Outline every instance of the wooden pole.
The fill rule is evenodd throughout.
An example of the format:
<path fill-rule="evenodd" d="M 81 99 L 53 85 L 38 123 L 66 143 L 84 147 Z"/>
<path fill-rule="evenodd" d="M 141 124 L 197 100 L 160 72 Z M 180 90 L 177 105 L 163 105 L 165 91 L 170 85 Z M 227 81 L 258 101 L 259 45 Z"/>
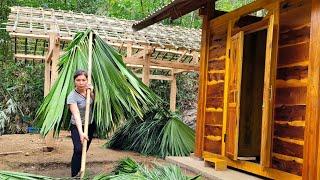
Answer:
<path fill-rule="evenodd" d="M 145 63 L 143 66 L 143 74 L 142 79 L 143 83 L 147 85 L 148 86 L 149 86 L 150 80 L 150 58 L 151 60 L 150 54 L 148 48 L 148 46 L 145 46 L 144 50 L 144 54 L 143 58 Z"/>
<path fill-rule="evenodd" d="M 311 11 L 311 17 L 310 40 L 309 59 L 308 74 L 308 78 L 307 97 L 305 125 L 304 138 L 305 138 L 304 145 L 304 159 L 303 166 L 302 179 L 307 180 L 319 180 L 320 178 L 320 119 L 320 78 L 320 63 L 319 59 L 320 55 L 319 48 L 320 50 L 320 4 L 319 0 L 312 0 Z"/>
<path fill-rule="evenodd" d="M 87 135 L 88 135 L 89 115 L 90 109 L 90 104 L 91 96 L 90 98 L 91 90 L 89 89 L 87 89 L 86 93 L 86 108 L 85 115 L 84 134 Z M 92 30 L 89 35 L 89 46 L 88 65 L 88 84 L 91 84 L 92 64 L 92 41 L 93 37 Z M 80 178 L 82 179 L 84 177 L 86 161 L 86 160 L 87 140 L 84 140 L 82 147 L 82 156 L 81 163 Z"/>
<path fill-rule="evenodd" d="M 172 78 L 173 78 L 171 82 L 170 93 L 170 110 L 174 112 L 175 110 L 176 112 L 176 100 L 177 90 L 176 75 L 172 69 Z"/>

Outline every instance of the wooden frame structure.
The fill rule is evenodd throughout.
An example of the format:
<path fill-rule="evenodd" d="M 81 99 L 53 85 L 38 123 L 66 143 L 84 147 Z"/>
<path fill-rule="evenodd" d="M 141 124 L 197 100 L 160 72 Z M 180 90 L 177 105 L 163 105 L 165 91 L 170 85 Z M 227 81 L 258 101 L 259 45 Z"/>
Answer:
<path fill-rule="evenodd" d="M 222 15 L 215 12 L 215 2 L 208 0 L 201 10 L 203 21 L 200 56 L 200 74 L 199 95 L 196 134 L 196 148 L 195 155 L 202 158 L 206 161 L 221 164 L 221 159 L 229 166 L 259 175 L 274 179 L 304 179 L 309 180 L 320 179 L 320 99 L 319 95 L 320 89 L 320 63 L 319 59 L 320 37 L 320 1 L 316 0 L 259 0 L 228 13 Z M 245 60 L 248 59 L 248 40 L 251 35 L 262 31 L 266 32 L 265 41 L 251 40 L 256 45 L 264 44 L 264 59 L 259 61 L 258 65 L 263 64 L 263 72 L 261 104 L 253 105 L 250 109 L 261 109 L 261 116 L 255 120 L 261 121 L 260 134 L 259 158 L 254 161 L 240 157 L 241 125 L 250 118 L 242 119 L 243 110 L 242 97 L 242 76 L 247 75 L 244 69 Z M 268 12 L 265 16 L 253 18 L 248 15 L 261 10 Z M 256 52 L 262 53 L 257 49 L 252 49 L 250 55 Z M 143 26 L 147 23 L 142 21 L 139 25 Z M 166 16 L 158 13 L 157 16 L 162 17 Z"/>
<path fill-rule="evenodd" d="M 45 62 L 45 79 L 44 94 L 46 95 L 57 76 L 57 64 L 59 57 L 76 32 L 91 28 L 124 56 L 124 60 L 128 67 L 131 67 L 138 77 L 141 77 L 143 82 L 148 85 L 151 79 L 171 81 L 170 109 L 175 111 L 176 107 L 176 95 L 177 91 L 176 82 L 176 74 L 188 71 L 198 71 L 199 67 L 198 62 L 199 58 L 200 32 L 199 30 L 176 27 L 171 27 L 159 25 L 155 25 L 148 28 L 143 31 L 134 32 L 131 27 L 135 21 L 123 20 L 101 16 L 97 16 L 89 14 L 69 12 L 58 10 L 37 8 L 21 7 L 11 7 L 11 12 L 9 16 L 6 28 L 14 43 L 14 56 L 17 60 Z"/>

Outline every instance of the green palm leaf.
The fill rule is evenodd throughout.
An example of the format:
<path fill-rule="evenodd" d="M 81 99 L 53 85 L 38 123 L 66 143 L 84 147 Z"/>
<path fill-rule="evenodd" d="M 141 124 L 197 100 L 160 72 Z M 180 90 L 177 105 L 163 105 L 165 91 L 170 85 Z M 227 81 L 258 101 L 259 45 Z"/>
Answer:
<path fill-rule="evenodd" d="M 0 171 L 0 179 L 3 180 L 54 180 L 55 178 L 45 176 L 37 175 L 26 173 L 15 172 L 7 171 Z"/>
<path fill-rule="evenodd" d="M 106 146 L 113 149 L 132 150 L 143 154 L 150 155 L 156 155 L 161 157 L 170 156 L 188 156 L 193 151 L 195 138 L 194 132 L 191 128 L 186 125 L 174 114 L 164 109 L 158 108 L 159 109 L 154 109 L 145 114 L 143 121 L 139 121 L 139 117 L 132 119 L 127 120 L 114 134 Z"/>
<path fill-rule="evenodd" d="M 116 52 L 113 48 L 106 43 L 96 34 L 94 34 L 92 62 L 92 80 L 95 92 L 95 99 L 93 108 L 94 116 L 97 125 L 98 131 L 106 133 L 116 127 L 119 123 L 121 119 L 136 116 L 142 118 L 144 112 L 148 111 L 149 107 L 155 106 L 156 102 L 160 99 L 128 69 L 123 62 L 121 55 Z M 37 112 L 36 117 L 36 124 L 41 127 L 41 134 L 46 135 L 52 128 L 58 134 L 60 129 L 69 125 L 69 117 L 68 108 L 65 102 L 68 95 L 74 87 L 73 76 L 74 72 L 78 69 L 87 69 L 89 35 L 90 29 L 83 32 L 77 33 L 64 54 L 60 59 L 59 66 L 59 76 L 49 93 L 44 100 Z"/>
<path fill-rule="evenodd" d="M 160 165 L 156 165 L 153 169 L 150 170 L 143 165 L 139 164 L 135 161 L 129 158 L 128 158 L 121 160 L 115 170 L 113 171 L 114 173 L 110 175 L 106 175 L 102 174 L 97 176 L 95 176 L 94 180 L 125 180 L 129 179 L 138 180 L 160 180 L 158 179 L 165 180 L 191 180 L 200 179 L 200 175 L 193 177 L 189 177 L 183 174 L 180 168 L 176 166 L 172 165 L 168 165 L 164 166 Z"/>

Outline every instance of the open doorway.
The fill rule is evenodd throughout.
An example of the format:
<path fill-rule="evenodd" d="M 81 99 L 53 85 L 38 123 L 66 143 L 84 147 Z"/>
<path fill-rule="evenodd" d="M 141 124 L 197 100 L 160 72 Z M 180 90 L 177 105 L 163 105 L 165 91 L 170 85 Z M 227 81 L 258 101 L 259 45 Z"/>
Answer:
<path fill-rule="evenodd" d="M 239 136 L 238 147 L 238 160 L 246 160 L 258 163 L 260 162 L 261 140 L 262 118 L 263 93 L 264 85 L 265 59 L 266 54 L 266 50 L 267 29 L 262 30 L 250 33 L 244 35 L 243 54 L 242 70 L 240 104 Z"/>

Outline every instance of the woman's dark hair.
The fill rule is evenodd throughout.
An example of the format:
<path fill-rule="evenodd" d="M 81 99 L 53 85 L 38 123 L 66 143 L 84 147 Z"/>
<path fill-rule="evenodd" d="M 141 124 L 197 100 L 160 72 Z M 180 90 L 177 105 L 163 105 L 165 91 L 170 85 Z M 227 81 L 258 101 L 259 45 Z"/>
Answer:
<path fill-rule="evenodd" d="M 74 81 L 78 76 L 83 75 L 87 78 L 88 78 L 88 75 L 86 71 L 84 70 L 77 70 L 74 75 L 74 77 L 73 75 Z"/>

